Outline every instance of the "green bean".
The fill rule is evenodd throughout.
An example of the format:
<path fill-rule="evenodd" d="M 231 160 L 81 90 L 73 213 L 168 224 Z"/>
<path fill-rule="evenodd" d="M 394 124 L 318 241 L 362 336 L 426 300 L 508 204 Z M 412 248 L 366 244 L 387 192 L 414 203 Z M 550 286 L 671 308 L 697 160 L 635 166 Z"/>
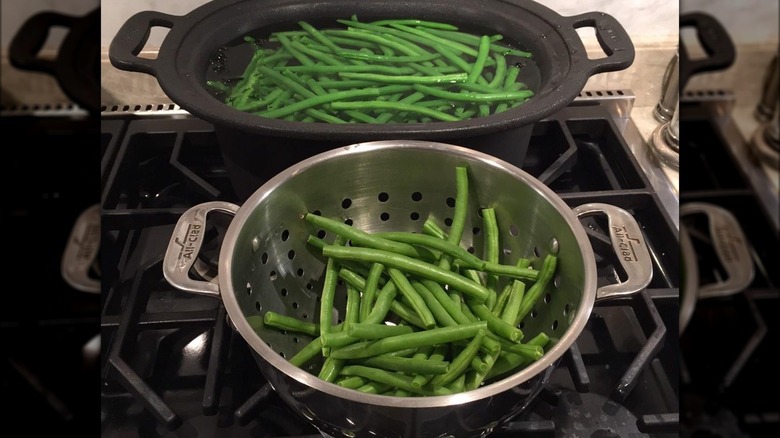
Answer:
<path fill-rule="evenodd" d="M 352 377 L 347 377 L 340 380 L 335 383 L 338 385 L 347 388 L 352 389 L 356 389 L 368 383 L 366 379 L 356 376 L 350 376 Z"/>
<path fill-rule="evenodd" d="M 435 375 L 444 374 L 449 369 L 449 362 L 430 361 L 426 359 L 422 360 L 412 358 L 408 358 L 388 356 L 377 356 L 364 359 L 360 361 L 361 365 L 378 368 L 390 371 L 395 371 L 407 373 L 428 374 Z"/>
<path fill-rule="evenodd" d="M 456 244 L 452 242 L 440 238 L 418 233 L 406 232 L 381 232 L 374 235 L 380 237 L 393 241 L 400 242 L 418 246 L 422 246 L 441 251 L 455 258 L 461 259 L 470 267 L 480 270 L 484 269 L 485 262 Z"/>
<path fill-rule="evenodd" d="M 353 286 L 347 283 L 347 300 L 345 308 L 344 323 L 347 328 L 358 321 L 360 300 L 361 299 L 359 290 Z"/>
<path fill-rule="evenodd" d="M 500 317 L 506 305 L 507 300 L 508 300 L 511 289 L 512 284 L 505 284 L 500 293 L 498 294 L 496 303 L 491 310 L 494 316 Z"/>
<path fill-rule="evenodd" d="M 341 330 L 333 332 L 325 333 L 320 336 L 320 342 L 323 349 L 327 349 L 347 346 L 356 343 L 361 340 L 352 336 L 346 331 Z"/>
<path fill-rule="evenodd" d="M 269 93 L 263 99 L 254 101 L 254 102 L 242 104 L 235 104 L 234 107 L 239 110 L 249 112 L 255 111 L 260 109 L 266 106 L 275 100 L 278 96 L 284 92 L 284 89 L 278 88 Z"/>
<path fill-rule="evenodd" d="M 412 285 L 419 295 L 423 300 L 432 314 L 439 326 L 456 326 L 457 322 L 453 319 L 442 305 L 434 296 L 430 290 L 418 281 L 413 281 Z"/>
<path fill-rule="evenodd" d="M 316 64 L 314 65 L 308 65 L 290 66 L 286 68 L 289 71 L 300 73 L 325 74 L 342 72 L 373 73 L 398 74 L 411 74 L 415 71 L 409 67 L 395 67 L 379 65 L 353 65 L 335 66 Z"/>
<path fill-rule="evenodd" d="M 486 305 L 481 303 L 477 303 L 467 298 L 466 302 L 473 313 L 480 319 L 487 322 L 489 328 L 493 333 L 510 341 L 519 341 L 523 336 L 522 331 L 510 324 L 509 324 L 493 315 Z"/>
<path fill-rule="evenodd" d="M 456 93 L 436 88 L 421 84 L 414 84 L 413 87 L 416 90 L 430 95 L 455 101 L 472 102 L 492 102 L 506 100 L 524 99 L 533 95 L 532 90 L 527 90 L 504 92 L 496 92 L 492 94 L 464 93 Z"/>
<path fill-rule="evenodd" d="M 528 290 L 523 298 L 516 317 L 516 323 L 522 321 L 531 310 L 541 296 L 554 275 L 557 263 L 557 257 L 552 254 L 548 254 L 544 259 L 536 281 Z"/>
<path fill-rule="evenodd" d="M 289 360 L 290 363 L 298 367 L 302 367 L 313 358 L 322 353 L 321 341 L 319 337 L 314 339 L 291 358 Z"/>
<path fill-rule="evenodd" d="M 397 35 L 411 40 L 420 43 L 433 47 L 440 45 L 444 46 L 456 51 L 470 55 L 475 57 L 478 56 L 478 52 L 472 48 L 463 44 L 437 36 L 421 29 L 412 28 L 402 24 L 392 24 L 389 26 L 415 36 L 420 37 L 419 39 L 414 39 L 409 36 L 405 36 L 401 34 L 395 34 Z"/>
<path fill-rule="evenodd" d="M 455 208 L 453 216 L 453 220 L 448 238 L 448 242 L 459 245 L 461 240 L 467 214 L 469 185 L 468 176 L 468 169 L 463 166 L 456 166 L 456 191 Z"/>
<path fill-rule="evenodd" d="M 358 388 L 357 387 L 357 391 L 365 393 L 374 394 L 379 394 L 387 391 L 394 387 L 391 385 L 378 382 L 369 382 L 364 385 Z"/>
<path fill-rule="evenodd" d="M 482 212 L 484 235 L 484 251 L 487 262 L 496 264 L 499 260 L 500 244 L 498 226 L 494 208 L 484 208 L 480 211 Z M 492 292 L 486 303 L 487 307 L 492 310 L 497 298 L 495 290 L 498 280 L 498 276 L 494 274 L 487 275 L 487 288 Z"/>
<path fill-rule="evenodd" d="M 397 315 L 404 321 L 414 326 L 424 330 L 430 328 L 429 324 L 422 321 L 422 320 L 412 308 L 408 307 L 399 300 L 394 300 L 390 305 L 390 310 Z"/>
<path fill-rule="evenodd" d="M 330 54 L 317 50 L 309 46 L 307 46 L 296 41 L 290 42 L 290 46 L 302 54 L 318 60 L 328 65 L 335 66 L 341 66 L 346 65 L 335 57 Z"/>
<path fill-rule="evenodd" d="M 348 326 L 347 331 L 348 334 L 356 339 L 367 340 L 379 339 L 404 334 L 408 334 L 413 332 L 412 328 L 407 326 L 376 324 L 354 323 Z"/>
<path fill-rule="evenodd" d="M 363 89 L 361 90 L 352 90 L 333 93 L 329 95 L 318 96 L 299 101 L 287 106 L 277 109 L 260 113 L 262 116 L 269 118 L 279 118 L 308 108 L 327 103 L 338 101 L 342 99 L 347 99 L 359 97 L 374 96 L 380 95 L 379 89 Z"/>
<path fill-rule="evenodd" d="M 425 278 L 446 284 L 470 296 L 478 302 L 484 302 L 488 295 L 488 291 L 483 286 L 456 274 L 429 263 L 398 254 L 369 248 L 343 247 L 336 245 L 326 245 L 323 249 L 323 256 L 332 257 L 343 260 L 351 260 L 381 263 L 388 267 L 394 267 Z"/>
<path fill-rule="evenodd" d="M 513 280 L 511 284 L 510 291 L 508 295 L 508 299 L 505 307 L 500 317 L 503 320 L 514 325 L 516 323 L 525 292 L 526 284 L 519 280 Z M 530 260 L 524 258 L 519 260 L 516 266 L 519 268 L 527 268 L 530 264 Z"/>
<path fill-rule="evenodd" d="M 359 322 L 365 321 L 368 317 L 372 308 L 375 296 L 378 289 L 379 280 L 384 271 L 384 266 L 379 263 L 373 263 L 366 280 L 363 290 L 363 294 L 360 305 Z"/>
<path fill-rule="evenodd" d="M 329 259 L 326 264 L 322 291 L 320 299 L 320 333 L 323 334 L 331 333 L 333 330 L 333 312 L 334 300 L 338 276 L 335 259 Z M 343 242 L 343 238 L 337 237 L 334 246 L 340 246 Z M 323 349 L 323 355 L 326 355 L 327 351 Z"/>
<path fill-rule="evenodd" d="M 427 108 L 396 102 L 368 101 L 340 101 L 338 102 L 333 102 L 332 107 L 335 109 L 386 109 L 412 112 L 427 115 L 438 120 L 454 122 L 460 120 L 460 118 L 444 113 Z"/>
<path fill-rule="evenodd" d="M 450 298 L 440 284 L 434 281 L 426 279 L 422 279 L 420 282 L 431 294 L 439 303 L 454 321 L 458 324 L 467 324 L 474 321 L 467 318 L 460 309 L 459 305 L 455 304 Z"/>
<path fill-rule="evenodd" d="M 360 343 L 333 350 L 331 354 L 334 358 L 353 359 L 365 358 L 403 349 L 451 342 L 474 337 L 479 330 L 484 330 L 488 327 L 485 321 L 478 322 L 451 327 L 435 328 L 424 331 L 384 338 L 369 344 Z"/>
<path fill-rule="evenodd" d="M 268 104 L 265 111 L 255 112 L 255 114 L 260 114 L 265 112 L 269 110 L 273 110 L 287 103 L 287 102 L 292 96 L 292 91 L 285 89 L 282 93 L 277 96 L 273 101 Z"/>
<path fill-rule="evenodd" d="M 369 73 L 339 72 L 338 75 L 346 79 L 359 80 L 365 80 L 382 83 L 395 84 L 452 84 L 465 82 L 468 76 L 464 73 L 460 73 L 447 75 L 427 76 L 401 75 L 388 75 Z"/>
<path fill-rule="evenodd" d="M 291 40 L 285 35 L 279 34 L 277 37 L 279 42 L 285 50 L 291 54 L 301 65 L 306 66 L 311 66 L 316 64 L 308 56 L 302 53 L 292 46 Z"/>
<path fill-rule="evenodd" d="M 394 396 L 399 397 L 406 397 L 411 396 L 411 392 L 400 389 L 396 389 L 393 393 Z"/>
<path fill-rule="evenodd" d="M 412 378 L 401 374 L 393 373 L 380 369 L 376 368 L 359 365 L 346 365 L 341 369 L 341 374 L 347 376 L 356 376 L 365 378 L 370 380 L 414 393 L 420 393 L 420 388 L 414 388 L 411 384 Z"/>
<path fill-rule="evenodd" d="M 335 53 L 342 49 L 337 45 L 330 39 L 321 32 L 312 26 L 308 23 L 304 21 L 299 21 L 298 25 L 308 33 L 313 38 L 328 48 Z"/>
<path fill-rule="evenodd" d="M 396 50 L 409 56 L 419 56 L 421 53 L 410 48 L 405 45 L 398 42 L 373 33 L 363 32 L 365 31 L 347 30 L 334 30 L 326 33 L 329 35 L 335 35 L 347 38 L 356 39 L 367 41 L 377 44 L 380 47 L 385 46 Z"/>
<path fill-rule="evenodd" d="M 414 92 L 399 100 L 400 103 L 407 104 L 412 104 L 425 97 L 424 93 Z M 390 120 L 393 116 L 392 112 L 387 111 L 377 117 L 377 121 L 380 123 L 385 123 Z"/>
<path fill-rule="evenodd" d="M 477 78 L 480 76 L 487 60 L 489 54 L 490 48 L 490 41 L 489 36 L 483 35 L 480 40 L 479 48 L 476 59 L 471 69 L 471 71 L 468 75 L 468 78 L 466 82 L 472 83 L 476 83 Z"/>
<path fill-rule="evenodd" d="M 444 230 L 434 222 L 432 218 L 427 218 L 423 225 L 423 233 L 432 236 L 442 239 L 447 240 L 448 236 Z"/>
<path fill-rule="evenodd" d="M 510 66 L 507 71 L 504 80 L 503 88 L 508 89 L 517 82 L 517 78 L 520 72 L 520 68 L 516 66 Z"/>
<path fill-rule="evenodd" d="M 453 393 L 459 393 L 465 391 L 465 386 L 466 374 L 464 373 L 458 377 L 451 383 L 446 388 Z"/>
<path fill-rule="evenodd" d="M 380 20 L 369 23 L 376 26 L 381 26 L 388 25 L 393 23 L 398 24 L 420 26 L 428 28 L 437 29 L 456 31 L 459 29 L 455 26 L 450 24 L 437 22 L 413 19 L 390 19 L 386 20 Z"/>
<path fill-rule="evenodd" d="M 472 360 L 470 364 L 471 369 L 478 372 L 483 372 L 483 373 L 488 369 L 488 365 L 477 355 Z"/>
<path fill-rule="evenodd" d="M 467 346 L 450 362 L 450 366 L 446 373 L 433 377 L 430 383 L 434 386 L 447 386 L 464 372 L 469 367 L 471 362 L 477 354 L 480 348 L 482 341 L 486 334 L 486 330 L 480 330 L 471 340 Z"/>
<path fill-rule="evenodd" d="M 435 326 L 436 322 L 434 317 L 424 300 L 406 277 L 404 273 L 398 269 L 392 267 L 387 269 L 391 279 L 395 284 L 397 288 L 402 295 L 408 299 L 409 303 L 414 311 L 419 317 L 425 328 L 431 328 Z"/>
<path fill-rule="evenodd" d="M 319 378 L 328 382 L 334 382 L 344 364 L 344 361 L 339 359 L 335 359 L 331 357 L 326 358 L 320 371 L 318 375 Z"/>
<path fill-rule="evenodd" d="M 506 352 L 502 352 L 498 357 L 492 369 L 488 373 L 485 379 L 490 379 L 499 375 L 502 375 L 509 371 L 519 371 L 519 367 L 522 365 L 530 362 L 528 358 L 517 354 Z M 542 348 L 549 342 L 549 338 L 545 333 L 541 333 L 530 340 L 526 345 L 529 345 Z"/>
<path fill-rule="evenodd" d="M 430 362 L 443 362 L 448 354 L 449 348 L 447 344 L 439 344 L 434 347 L 430 346 L 420 347 L 422 349 L 427 347 L 419 357 L 417 354 L 413 357 L 421 360 L 427 360 Z M 419 388 L 423 387 L 426 384 L 433 378 L 433 374 L 418 374 L 412 378 L 412 386 Z"/>
<path fill-rule="evenodd" d="M 498 263 L 486 262 L 484 266 L 484 271 L 492 274 L 496 274 L 502 276 L 506 276 L 518 279 L 537 280 L 540 274 L 540 272 L 532 268 L 520 268 L 516 266 L 499 264 Z"/>
<path fill-rule="evenodd" d="M 476 389 L 480 386 L 494 366 L 501 352 L 500 349 L 491 353 L 487 353 L 482 356 L 482 361 L 486 367 L 484 371 L 474 371 L 466 374 L 465 388 L 463 389 L 470 390 Z"/>
<path fill-rule="evenodd" d="M 339 221 L 310 213 L 304 215 L 305 220 L 315 226 L 343 237 L 351 241 L 355 244 L 367 247 L 400 254 L 411 257 L 419 258 L 423 256 L 414 246 L 406 243 L 391 240 L 372 234 L 366 232 Z"/>
<path fill-rule="evenodd" d="M 375 303 L 370 313 L 361 323 L 368 323 L 377 324 L 384 321 L 389 310 L 396 297 L 397 291 L 396 287 L 392 282 L 388 282 L 379 292 Z"/>
<path fill-rule="evenodd" d="M 370 61 L 375 62 L 402 63 L 410 63 L 423 62 L 437 59 L 442 56 L 437 53 L 424 54 L 420 55 L 411 55 L 393 56 L 369 54 L 358 51 L 349 51 L 345 50 L 337 53 L 341 57 L 349 59 Z"/>
<path fill-rule="evenodd" d="M 283 315 L 269 310 L 263 317 L 264 325 L 294 332 L 307 334 L 311 336 L 318 336 L 320 332 L 319 326 L 320 325 L 300 320 L 296 318 Z"/>
<path fill-rule="evenodd" d="M 507 65 L 505 57 L 495 52 L 494 57 L 496 65 L 493 79 L 490 81 L 489 86 L 493 88 L 497 88 L 502 86 L 506 73 Z"/>

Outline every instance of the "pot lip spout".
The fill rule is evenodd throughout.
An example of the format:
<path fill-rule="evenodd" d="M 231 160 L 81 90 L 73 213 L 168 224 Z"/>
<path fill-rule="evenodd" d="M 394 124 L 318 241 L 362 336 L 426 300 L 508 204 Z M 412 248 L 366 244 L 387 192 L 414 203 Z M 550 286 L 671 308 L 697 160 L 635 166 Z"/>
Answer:
<path fill-rule="evenodd" d="M 272 178 L 249 197 L 233 219 L 225 235 L 219 263 L 219 282 L 223 302 L 234 326 L 260 357 L 281 372 L 310 388 L 341 398 L 372 405 L 407 408 L 436 408 L 460 405 L 494 396 L 517 386 L 545 372 L 550 366 L 554 366 L 582 332 L 591 314 L 596 297 L 597 282 L 595 257 L 589 240 L 574 211 L 548 187 L 526 172 L 492 156 L 464 147 L 435 142 L 404 140 L 388 140 L 355 144 L 327 151 L 304 160 Z M 232 255 L 236 250 L 238 237 L 242 229 L 251 219 L 253 210 L 277 188 L 289 178 L 325 161 L 352 154 L 362 154 L 389 148 L 430 151 L 460 156 L 466 163 L 475 161 L 501 172 L 509 173 L 523 183 L 528 184 L 559 211 L 574 235 L 583 265 L 582 288 L 580 304 L 570 315 L 571 323 L 567 330 L 541 358 L 512 375 L 474 390 L 450 395 L 423 397 L 397 397 L 384 395 L 366 394 L 327 382 L 290 363 L 265 343 L 246 320 L 237 301 L 230 274 L 233 268 Z"/>

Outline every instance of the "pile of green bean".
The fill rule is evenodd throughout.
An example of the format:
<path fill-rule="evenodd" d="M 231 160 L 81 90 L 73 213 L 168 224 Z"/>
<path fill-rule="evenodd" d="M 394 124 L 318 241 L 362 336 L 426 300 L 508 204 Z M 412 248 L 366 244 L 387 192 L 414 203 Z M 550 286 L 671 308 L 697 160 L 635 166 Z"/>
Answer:
<path fill-rule="evenodd" d="M 255 51 L 240 80 L 233 85 L 212 81 L 208 84 L 226 94 L 225 103 L 239 110 L 268 118 L 310 122 L 345 123 L 425 123 L 435 121 L 456 121 L 503 112 L 524 103 L 533 96 L 533 92 L 517 79 L 520 69 L 515 59 L 531 57 L 530 53 L 510 48 L 498 43 L 502 35 L 479 35 L 463 32 L 451 24 L 411 19 L 402 19 L 362 22 L 354 16 L 349 20 L 337 20 L 344 28 L 318 29 L 306 22 L 299 22 L 300 30 L 274 32 L 262 45 L 248 36 L 248 41 L 255 43 Z"/>
<path fill-rule="evenodd" d="M 485 381 L 518 370 L 541 357 L 550 338 L 543 332 L 526 341 L 519 324 L 531 311 L 555 274 L 557 257 L 550 254 L 541 259 L 539 269 L 530 268 L 530 259 L 522 258 L 514 265 L 500 264 L 499 229 L 494 208 L 482 208 L 485 250 L 482 259 L 459 246 L 467 216 L 468 192 L 468 170 L 459 166 L 456 170 L 457 190 L 452 224 L 448 234 L 430 217 L 425 223 L 421 233 L 405 232 L 369 233 L 337 220 L 310 213 L 303 217 L 314 230 L 323 230 L 336 238 L 332 244 L 310 234 L 308 243 L 319 249 L 327 259 L 320 305 L 319 324 L 269 311 L 264 314 L 265 326 L 316 337 L 289 361 L 302 369 L 322 356 L 324 360 L 317 374 L 321 379 L 364 392 L 397 396 L 424 396 L 452 394 L 478 388 Z M 334 297 L 339 279 L 347 286 L 343 323 L 333 324 Z"/>

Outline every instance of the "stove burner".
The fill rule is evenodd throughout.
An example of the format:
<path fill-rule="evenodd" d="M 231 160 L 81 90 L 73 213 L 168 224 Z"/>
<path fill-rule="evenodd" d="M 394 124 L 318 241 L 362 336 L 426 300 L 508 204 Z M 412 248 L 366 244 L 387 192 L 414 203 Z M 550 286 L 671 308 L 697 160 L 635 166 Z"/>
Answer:
<path fill-rule="evenodd" d="M 109 243 L 104 256 L 103 276 L 107 291 L 102 319 L 104 340 L 102 428 L 105 436 L 133 436 L 198 433 L 207 435 L 321 437 L 320 433 L 287 407 L 261 375 L 248 345 L 231 328 L 224 309 L 217 300 L 184 293 L 171 287 L 162 277 L 161 259 L 176 220 L 190 205 L 213 200 L 236 201 L 211 126 L 197 119 L 165 119 L 123 121 L 106 125 L 104 159 L 103 233 Z M 613 424 L 601 426 L 595 423 L 585 426 L 594 433 L 627 436 L 628 432 L 671 438 L 678 421 L 676 413 L 676 350 L 665 342 L 667 329 L 677 333 L 677 242 L 671 221 L 608 113 L 598 105 L 571 107 L 536 125 L 523 168 L 550 186 L 571 207 L 589 202 L 608 202 L 630 211 L 644 229 L 653 262 L 654 277 L 647 290 L 636 296 L 597 305 L 582 337 L 566 354 L 548 383 L 527 410 L 494 432 L 495 436 L 560 436 L 561 427 L 571 426 L 561 416 L 572 396 L 582 401 L 579 411 L 595 413 L 600 405 L 617 406 Z M 607 237 L 604 218 L 588 218 L 587 229 L 597 257 L 599 284 L 611 283 L 623 275 Z M 204 265 L 214 265 L 218 256 L 218 245 L 205 253 Z M 226 225 L 217 224 L 211 232 L 218 243 Z"/>

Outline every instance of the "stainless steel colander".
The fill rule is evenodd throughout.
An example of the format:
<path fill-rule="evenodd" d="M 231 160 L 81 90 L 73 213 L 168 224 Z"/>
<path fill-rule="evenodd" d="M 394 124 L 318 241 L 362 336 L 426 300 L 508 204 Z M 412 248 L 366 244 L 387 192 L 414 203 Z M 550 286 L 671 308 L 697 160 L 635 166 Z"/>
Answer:
<path fill-rule="evenodd" d="M 226 202 L 208 202 L 189 209 L 178 221 L 164 259 L 164 277 L 177 288 L 222 299 L 233 326 L 252 348 L 262 373 L 286 402 L 323 432 L 332 436 L 424 437 L 484 435 L 530 403 L 565 351 L 581 333 L 596 300 L 633 293 L 646 287 L 652 276 L 652 263 L 640 229 L 628 212 L 607 204 L 584 204 L 572 210 L 544 184 L 512 165 L 470 149 L 439 143 L 398 140 L 357 144 L 322 153 L 292 166 L 260 187 L 241 207 Z M 262 327 L 262 315 L 270 310 L 317 323 L 324 259 L 305 240 L 311 233 L 330 240 L 334 237 L 310 226 L 301 215 L 318 210 L 324 216 L 340 218 L 368 232 L 398 230 L 419 231 L 428 216 L 447 226 L 454 212 L 455 166 L 467 165 L 469 173 L 469 213 L 462 244 L 482 255 L 481 207 L 494 207 L 501 233 L 502 263 L 514 264 L 519 257 L 530 258 L 537 269 L 550 251 L 558 254 L 558 273 L 541 301 L 522 325 L 528 339 L 543 331 L 556 341 L 540 360 L 515 373 L 468 392 L 446 396 L 408 398 L 366 394 L 322 381 L 308 370 L 300 369 L 286 362 L 313 338 Z M 613 247 L 628 277 L 625 282 L 597 288 L 595 256 L 578 216 L 606 214 Z M 220 211 L 234 215 L 221 245 L 217 278 L 210 282 L 192 279 L 189 274 L 197 258 L 209 212 Z M 339 289 L 334 310 L 334 321 L 343 316 L 345 291 Z"/>

